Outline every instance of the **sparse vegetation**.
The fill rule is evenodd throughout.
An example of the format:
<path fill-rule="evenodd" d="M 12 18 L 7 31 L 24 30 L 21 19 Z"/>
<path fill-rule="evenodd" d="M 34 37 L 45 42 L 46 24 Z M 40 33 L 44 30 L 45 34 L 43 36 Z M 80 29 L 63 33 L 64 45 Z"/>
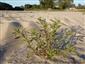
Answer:
<path fill-rule="evenodd" d="M 61 28 L 63 24 L 58 20 L 59 21 L 55 20 L 57 21 L 53 20 L 52 21 L 51 19 L 52 23 L 47 23 L 46 20 L 44 20 L 40 18 L 39 19 L 38 18 L 39 22 L 37 22 L 37 24 L 40 28 L 39 30 L 35 29 L 31 29 L 30 31 L 25 31 L 25 29 L 21 28 L 15 29 L 14 35 L 15 33 L 16 38 L 20 38 L 28 44 L 28 46 L 27 44 L 28 48 L 30 48 L 34 53 L 35 54 L 41 57 L 52 59 L 51 58 L 58 55 L 59 57 L 59 55 L 61 56 L 65 56 L 65 57 L 72 53 L 76 54 L 76 50 L 75 45 L 76 44 L 78 40 L 76 39 L 79 38 L 74 36 L 76 36 L 76 32 L 74 31 L 70 28 Z"/>

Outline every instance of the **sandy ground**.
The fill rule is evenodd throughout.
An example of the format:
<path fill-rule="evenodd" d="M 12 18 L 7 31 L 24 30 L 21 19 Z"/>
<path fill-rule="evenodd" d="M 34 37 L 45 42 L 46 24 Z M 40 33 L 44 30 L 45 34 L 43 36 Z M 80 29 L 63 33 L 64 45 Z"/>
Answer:
<path fill-rule="evenodd" d="M 7 33 L 8 29 L 10 29 L 12 25 L 9 25 L 13 22 L 18 22 L 19 23 L 26 28 L 27 27 L 31 27 L 35 26 L 35 23 L 33 22 L 37 21 L 37 18 L 41 17 L 45 19 L 46 19 L 49 23 L 50 19 L 55 19 L 55 18 L 59 20 L 62 20 L 60 21 L 64 23 L 68 26 L 78 26 L 78 25 L 85 29 L 85 15 L 83 13 L 79 12 L 54 12 L 50 11 L 52 12 L 44 11 L 31 11 L 33 12 L 29 11 L 30 12 L 24 11 L 25 12 L 19 11 L 13 11 L 15 12 L 9 11 L 10 12 L 4 11 L 0 11 L 0 42 L 4 41 L 6 38 L 5 38 L 8 32 Z M 7 39 L 11 37 L 12 36 L 8 35 Z"/>
<path fill-rule="evenodd" d="M 85 15 L 83 13 L 79 12 L 54 12 L 50 11 L 52 12 L 44 11 L 39 12 L 41 11 L 34 11 L 30 12 L 32 11 L 28 12 L 26 11 L 24 12 L 20 11 L 22 12 L 16 11 L 18 12 L 14 11 L 15 12 L 9 11 L 10 12 L 4 11 L 0 11 L 0 22 L 3 23 L 5 23 L 0 25 L 1 26 L 0 30 L 1 29 L 3 24 L 3 29 L 5 26 L 5 30 L 6 29 L 9 23 L 12 22 L 18 22 L 22 23 L 25 27 L 29 25 L 27 24 L 33 21 L 36 21 L 37 19 L 37 18 L 41 17 L 46 19 L 48 21 L 51 19 L 55 19 L 55 18 L 62 21 L 63 22 L 67 25 L 69 26 L 70 25 L 79 25 L 83 27 L 84 29 L 85 27 Z"/>
<path fill-rule="evenodd" d="M 63 12 L 49 11 L 0 11 L 0 46 L 4 46 L 6 44 L 8 43 L 6 42 L 13 43 L 12 41 L 14 40 L 15 41 L 12 34 L 11 33 L 13 32 L 13 28 L 16 28 L 16 23 L 15 24 L 14 26 L 13 22 L 16 22 L 20 25 L 21 25 L 25 28 L 29 28 L 28 29 L 32 27 L 38 28 L 35 23 L 37 20 L 37 18 L 41 17 L 45 19 L 46 19 L 49 23 L 50 19 L 55 19 L 55 18 L 59 20 L 61 20 L 61 22 L 65 23 L 68 27 L 71 26 L 81 26 L 84 30 L 85 28 L 85 15 L 81 12 Z M 85 42 L 82 42 L 84 43 L 79 45 L 85 49 Z M 85 52 L 81 52 L 84 53 L 85 55 Z M 9 44 L 8 47 L 10 46 Z"/>

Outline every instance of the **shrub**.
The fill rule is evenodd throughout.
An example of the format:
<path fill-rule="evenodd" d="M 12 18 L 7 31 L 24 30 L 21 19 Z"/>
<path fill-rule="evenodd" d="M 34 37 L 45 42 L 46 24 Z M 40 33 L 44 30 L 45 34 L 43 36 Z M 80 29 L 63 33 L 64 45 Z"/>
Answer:
<path fill-rule="evenodd" d="M 47 58 L 51 58 L 56 55 L 60 55 L 67 56 L 68 54 L 75 53 L 76 51 L 76 49 L 74 45 L 75 45 L 77 41 L 77 37 L 74 36 L 76 36 L 76 32 L 74 31 L 70 28 L 62 28 L 63 24 L 58 20 L 50 20 L 52 21 L 51 23 L 45 22 L 47 21 L 40 18 L 38 18 L 39 22 L 37 22 L 37 24 L 40 28 L 39 30 L 35 29 L 32 29 L 29 31 L 24 30 L 26 29 L 20 28 L 15 29 L 15 30 L 14 34 L 16 35 L 16 39 L 19 38 L 20 38 L 28 44 L 27 46 L 32 50 L 33 50 L 34 54 L 35 54 L 42 57 Z"/>

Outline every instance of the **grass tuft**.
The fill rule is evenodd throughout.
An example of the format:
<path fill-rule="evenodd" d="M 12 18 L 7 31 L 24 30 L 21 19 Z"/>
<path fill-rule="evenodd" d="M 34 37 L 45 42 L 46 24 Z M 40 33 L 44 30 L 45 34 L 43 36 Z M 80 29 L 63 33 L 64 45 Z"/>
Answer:
<path fill-rule="evenodd" d="M 53 22 L 49 24 L 50 23 L 46 22 L 47 21 L 40 18 L 38 18 L 39 22 L 38 20 L 37 24 L 40 28 L 40 30 L 34 29 L 29 30 L 31 31 L 24 31 L 26 30 L 22 28 L 18 29 L 15 29 L 14 35 L 15 33 L 16 37 L 20 37 L 21 39 L 27 43 L 28 48 L 30 48 L 33 52 L 35 54 L 42 57 L 51 59 L 53 57 L 58 55 L 65 56 L 66 56 L 72 53 L 76 53 L 75 43 L 77 42 L 77 37 L 74 36 L 76 36 L 76 32 L 72 31 L 72 29 L 70 28 L 61 28 L 62 24 L 60 21 L 56 20 L 50 20 Z"/>

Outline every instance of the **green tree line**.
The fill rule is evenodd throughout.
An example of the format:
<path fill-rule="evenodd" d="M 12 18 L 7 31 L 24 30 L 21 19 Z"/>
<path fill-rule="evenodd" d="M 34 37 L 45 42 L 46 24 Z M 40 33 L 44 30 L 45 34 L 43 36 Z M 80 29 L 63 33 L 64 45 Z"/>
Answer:
<path fill-rule="evenodd" d="M 27 10 L 40 9 L 67 9 L 73 7 L 80 9 L 83 9 L 81 8 L 85 9 L 85 6 L 80 4 L 79 5 L 75 7 L 75 6 L 74 2 L 73 4 L 74 0 L 39 0 L 40 4 L 32 4 L 34 5 L 30 4 L 26 4 L 22 6 L 18 7 L 14 7 L 13 9 L 13 6 L 9 4 L 0 2 L 0 10 L 6 10 L 4 9 L 9 10 Z"/>
<path fill-rule="evenodd" d="M 54 8 L 64 9 L 69 8 L 73 6 L 73 1 L 75 0 L 39 0 L 40 4 L 38 5 L 34 5 L 26 4 L 24 7 L 23 5 L 24 9 L 32 9 L 37 8 L 40 9 L 38 8 L 43 9 L 49 9 L 47 8 L 56 9 Z"/>

